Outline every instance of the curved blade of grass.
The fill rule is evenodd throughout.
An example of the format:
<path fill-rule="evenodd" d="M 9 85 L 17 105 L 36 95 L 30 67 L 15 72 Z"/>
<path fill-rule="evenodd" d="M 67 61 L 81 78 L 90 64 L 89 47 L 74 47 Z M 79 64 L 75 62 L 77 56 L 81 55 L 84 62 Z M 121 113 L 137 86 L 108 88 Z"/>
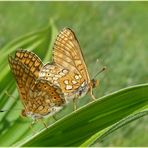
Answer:
<path fill-rule="evenodd" d="M 39 133 L 31 137 L 19 144 L 19 146 L 79 146 L 83 143 L 89 138 L 96 133 L 114 124 L 124 118 L 130 115 L 137 110 L 144 107 L 148 105 L 148 84 L 143 84 L 145 85 L 140 85 L 127 88 L 116 92 L 106 96 L 94 102 L 90 103 L 89 104 L 74 112 L 68 116 L 58 121 L 47 129 L 43 130 Z"/>

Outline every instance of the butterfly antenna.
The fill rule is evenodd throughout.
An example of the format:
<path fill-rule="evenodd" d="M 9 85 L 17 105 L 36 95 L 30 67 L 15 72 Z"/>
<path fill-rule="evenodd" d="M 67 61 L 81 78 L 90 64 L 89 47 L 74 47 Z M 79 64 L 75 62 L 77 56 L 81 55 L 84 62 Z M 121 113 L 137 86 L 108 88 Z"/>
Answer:
<path fill-rule="evenodd" d="M 107 67 L 105 66 L 93 76 L 93 80 L 94 79 L 101 73 L 106 70 Z"/>
<path fill-rule="evenodd" d="M 93 67 L 93 71 L 92 75 L 95 75 L 95 71 L 98 66 L 99 60 L 100 59 L 96 59 L 95 65 Z"/>

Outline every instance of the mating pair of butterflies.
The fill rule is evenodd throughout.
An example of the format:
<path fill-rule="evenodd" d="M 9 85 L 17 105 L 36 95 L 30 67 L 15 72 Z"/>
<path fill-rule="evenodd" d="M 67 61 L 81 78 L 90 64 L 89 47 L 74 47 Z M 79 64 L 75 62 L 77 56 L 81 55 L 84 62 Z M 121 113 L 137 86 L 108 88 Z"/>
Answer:
<path fill-rule="evenodd" d="M 70 100 L 74 100 L 83 96 L 90 91 L 92 98 L 95 99 L 92 92 L 92 88 L 96 86 L 96 81 L 90 79 L 83 57 L 78 41 L 73 31 L 68 28 L 64 28 L 58 35 L 53 47 L 52 56 L 53 58 L 51 63 L 43 64 L 38 56 L 32 52 L 25 50 L 16 51 L 15 57 L 9 56 L 9 64 L 17 82 L 17 85 L 20 97 L 24 107 L 22 111 L 22 115 L 30 117 L 33 119 L 41 118 L 47 115 L 52 115 L 62 109 L 64 105 L 68 103 Z"/>

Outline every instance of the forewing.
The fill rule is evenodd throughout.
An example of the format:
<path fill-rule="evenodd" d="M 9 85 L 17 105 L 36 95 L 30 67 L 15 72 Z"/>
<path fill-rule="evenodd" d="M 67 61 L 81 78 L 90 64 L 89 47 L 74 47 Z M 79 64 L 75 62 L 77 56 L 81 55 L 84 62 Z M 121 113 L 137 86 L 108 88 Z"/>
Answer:
<path fill-rule="evenodd" d="M 34 73 L 30 71 L 30 69 L 20 61 L 17 59 L 10 56 L 9 57 L 9 64 L 16 80 L 17 81 L 17 85 L 19 92 L 20 95 L 23 102 L 26 101 L 27 101 L 27 93 L 28 93 L 31 86 L 35 83 L 36 77 L 36 71 L 34 71 Z"/>
<path fill-rule="evenodd" d="M 84 77 L 83 78 L 89 82 L 90 82 L 90 80 L 86 65 L 85 64 L 83 56 L 77 39 L 74 33 L 71 29 L 67 28 L 66 28 L 61 31 L 59 35 L 58 35 L 53 48 L 53 61 L 57 64 L 64 68 L 66 68 L 70 70 L 71 71 L 75 72 L 75 73 L 80 75 Z"/>
<path fill-rule="evenodd" d="M 42 61 L 40 59 L 37 55 L 32 52 L 25 50 L 18 50 L 17 52 L 16 50 L 15 59 L 18 60 L 24 65 L 34 74 L 36 78 L 39 76 L 39 72 L 41 69 L 43 65 Z"/>

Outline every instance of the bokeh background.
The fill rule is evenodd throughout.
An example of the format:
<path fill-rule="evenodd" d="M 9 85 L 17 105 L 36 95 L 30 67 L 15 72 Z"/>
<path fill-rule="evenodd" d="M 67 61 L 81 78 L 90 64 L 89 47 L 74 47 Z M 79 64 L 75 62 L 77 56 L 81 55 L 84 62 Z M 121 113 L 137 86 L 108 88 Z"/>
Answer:
<path fill-rule="evenodd" d="M 148 82 L 148 10 L 148 2 L 0 2 L 0 49 L 9 42 L 17 38 L 30 32 L 39 30 L 48 25 L 49 20 L 53 20 L 58 30 L 60 30 L 65 27 L 69 27 L 74 30 L 78 38 L 89 70 L 91 75 L 95 74 L 100 69 L 105 65 L 108 68 L 105 72 L 99 75 L 100 85 L 95 91 L 95 95 L 99 97 L 125 87 Z M 95 142 L 94 146 L 148 146 L 147 142 L 148 136 L 148 118 L 144 117 L 127 125 L 109 136 L 100 143 Z M 98 58 L 100 62 L 96 64 Z"/>

